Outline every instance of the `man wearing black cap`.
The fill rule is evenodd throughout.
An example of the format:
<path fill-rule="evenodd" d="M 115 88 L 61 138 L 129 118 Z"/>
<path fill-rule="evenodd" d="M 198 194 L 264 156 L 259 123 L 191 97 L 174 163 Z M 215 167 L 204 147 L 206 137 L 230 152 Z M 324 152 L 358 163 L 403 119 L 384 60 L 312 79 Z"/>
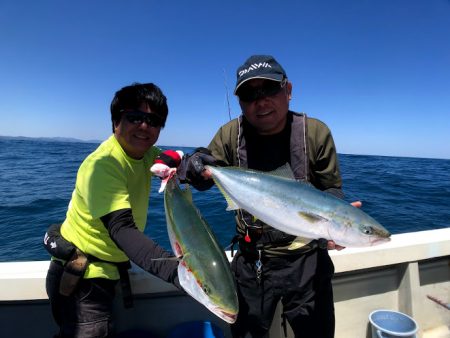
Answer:
<path fill-rule="evenodd" d="M 199 190 L 205 190 L 212 186 L 212 180 L 205 180 L 209 175 L 203 168 L 204 164 L 218 163 L 228 166 L 236 166 L 264 171 L 271 171 L 289 163 L 297 180 L 308 181 L 317 188 L 342 198 L 342 184 L 334 142 L 328 127 L 320 121 L 289 110 L 292 88 L 292 83 L 288 81 L 285 71 L 273 57 L 268 55 L 253 55 L 237 71 L 237 81 L 235 91 L 242 110 L 242 115 L 221 127 L 216 134 L 207 149 L 202 148 L 184 159 L 183 164 L 187 181 Z M 325 338 L 334 337 L 334 310 L 331 280 L 335 269 L 326 249 L 342 248 L 329 241 L 323 240 L 307 242 L 278 230 L 258 220 L 244 210 L 236 212 L 236 227 L 239 250 L 232 261 L 232 269 L 236 280 L 240 306 L 238 319 L 231 327 L 233 337 L 244 337 L 248 331 L 254 337 L 267 337 L 278 301 L 283 303 L 283 314 L 290 324 L 296 337 Z"/>

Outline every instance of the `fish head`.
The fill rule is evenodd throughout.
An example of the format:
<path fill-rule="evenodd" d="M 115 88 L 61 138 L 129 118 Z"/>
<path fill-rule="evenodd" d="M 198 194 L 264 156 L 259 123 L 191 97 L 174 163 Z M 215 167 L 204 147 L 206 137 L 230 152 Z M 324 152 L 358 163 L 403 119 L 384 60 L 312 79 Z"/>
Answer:
<path fill-rule="evenodd" d="M 372 246 L 384 243 L 390 241 L 390 236 L 391 236 L 390 232 L 377 222 L 379 224 L 375 224 L 372 222 L 368 223 L 357 224 L 357 230 L 359 231 L 360 235 L 364 241 L 369 245 L 367 246 Z"/>
<path fill-rule="evenodd" d="M 365 247 L 377 245 L 390 241 L 391 233 L 376 220 L 361 210 L 352 206 L 345 206 L 345 211 L 340 210 L 331 222 L 334 223 L 329 229 L 330 236 L 337 244 L 350 247 Z"/>
<path fill-rule="evenodd" d="M 361 236 L 366 238 L 370 246 L 381 244 L 387 242 L 391 240 L 391 233 L 382 225 L 376 220 L 372 217 L 358 208 L 355 208 L 358 216 L 359 221 L 357 225 L 358 229 L 361 234 Z"/>
<path fill-rule="evenodd" d="M 219 273 L 214 275 L 218 276 L 213 280 L 205 279 L 201 272 L 202 271 L 196 271 L 187 266 L 186 261 L 181 261 L 178 267 L 178 275 L 180 283 L 184 290 L 192 297 L 198 301 L 220 318 L 231 324 L 235 322 L 238 314 L 238 302 L 236 292 L 234 288 L 234 283 L 224 282 L 229 277 Z M 212 262 L 211 266 L 215 265 Z M 220 279 L 225 278 L 225 280 Z"/>

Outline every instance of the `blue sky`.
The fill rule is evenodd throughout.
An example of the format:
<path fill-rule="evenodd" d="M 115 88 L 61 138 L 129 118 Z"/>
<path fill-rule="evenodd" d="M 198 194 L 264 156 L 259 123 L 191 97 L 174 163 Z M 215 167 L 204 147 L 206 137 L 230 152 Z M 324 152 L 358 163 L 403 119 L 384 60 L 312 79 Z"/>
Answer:
<path fill-rule="evenodd" d="M 325 122 L 332 131 L 339 153 L 442 158 L 450 159 L 450 0 L 292 0 L 275 1 L 253 0 L 205 1 L 104 0 L 76 1 L 47 0 L 33 1 L 3 0 L 0 4 L 0 117 L 0 135 L 40 137 L 67 137 L 102 140 L 111 134 L 109 105 L 115 91 L 133 82 L 155 82 L 168 97 L 170 114 L 157 144 L 173 146 L 206 146 L 219 127 L 229 120 L 226 89 L 228 87 L 232 117 L 238 117 L 240 110 L 233 92 L 236 68 L 251 54 L 272 54 L 283 66 L 293 84 L 292 110 L 304 112 Z"/>

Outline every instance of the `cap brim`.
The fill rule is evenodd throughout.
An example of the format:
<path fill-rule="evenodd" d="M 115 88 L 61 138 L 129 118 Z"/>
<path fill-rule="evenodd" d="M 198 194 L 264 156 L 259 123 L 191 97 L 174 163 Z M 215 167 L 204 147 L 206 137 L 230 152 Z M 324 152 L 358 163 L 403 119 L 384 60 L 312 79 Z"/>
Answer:
<path fill-rule="evenodd" d="M 252 77 L 250 77 L 244 80 L 237 84 L 235 88 L 234 93 L 236 96 L 237 91 L 242 85 L 243 84 L 250 80 L 255 79 L 265 79 L 273 81 L 281 82 L 284 78 L 284 75 L 280 74 L 272 74 L 268 75 L 260 75 Z"/>

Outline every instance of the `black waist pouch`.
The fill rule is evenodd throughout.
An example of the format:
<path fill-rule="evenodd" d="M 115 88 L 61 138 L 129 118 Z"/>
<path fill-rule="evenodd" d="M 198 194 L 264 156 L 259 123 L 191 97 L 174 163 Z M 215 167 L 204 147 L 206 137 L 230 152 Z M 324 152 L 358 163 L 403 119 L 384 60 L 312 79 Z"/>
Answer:
<path fill-rule="evenodd" d="M 44 237 L 44 246 L 50 255 L 59 259 L 65 261 L 64 268 L 60 283 L 60 294 L 67 296 L 71 295 L 74 291 L 80 280 L 83 277 L 89 263 L 89 260 L 87 256 L 73 244 L 62 237 L 60 230 L 61 228 L 61 224 L 51 224 L 49 227 Z"/>

